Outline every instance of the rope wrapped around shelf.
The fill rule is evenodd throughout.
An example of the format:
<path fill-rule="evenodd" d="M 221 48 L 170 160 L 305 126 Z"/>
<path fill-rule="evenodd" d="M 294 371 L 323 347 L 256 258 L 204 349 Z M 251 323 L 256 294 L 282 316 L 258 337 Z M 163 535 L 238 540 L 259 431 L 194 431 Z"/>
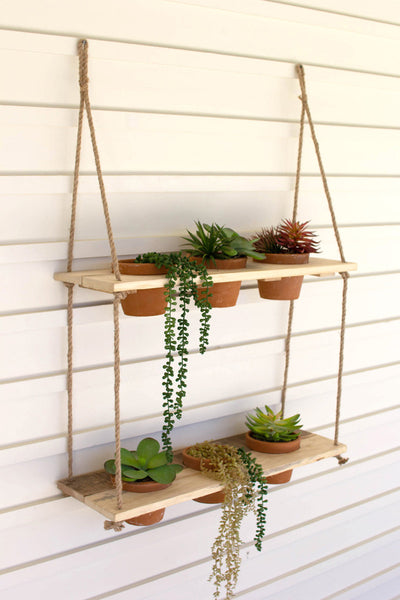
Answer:
<path fill-rule="evenodd" d="M 83 39 L 78 41 L 80 100 L 74 173 L 71 215 L 68 249 L 67 271 L 71 273 L 72 267 L 76 225 L 76 213 L 80 166 L 82 139 L 83 118 L 86 111 L 100 192 L 101 196 L 111 254 L 112 268 L 116 279 L 121 281 L 120 273 L 103 178 L 88 90 L 89 81 L 88 74 L 88 41 Z M 125 297 L 125 293 L 115 293 L 113 305 L 114 323 L 114 375 L 115 409 L 116 471 L 116 488 L 118 509 L 122 509 L 122 493 L 120 443 L 120 367 L 119 344 L 119 307 L 121 298 Z M 68 479 L 73 478 L 73 299 L 74 283 L 66 283 L 68 290 L 67 319 L 68 325 L 67 380 L 68 408 L 68 426 L 67 441 L 68 463 Z"/>
<path fill-rule="evenodd" d="M 311 135 L 315 150 L 325 193 L 327 200 L 337 244 L 342 262 L 345 262 L 345 257 L 331 197 L 312 118 L 308 102 L 303 65 L 297 64 L 296 69 L 301 91 L 300 99 L 302 103 L 300 123 L 294 202 L 292 219 L 296 220 L 297 215 L 301 168 L 305 117 L 306 115 L 310 128 Z M 341 405 L 345 330 L 346 320 L 347 295 L 349 272 L 340 273 L 343 281 L 340 336 L 339 357 L 336 404 L 334 444 L 338 445 L 340 414 Z M 282 414 L 284 414 L 288 381 L 288 377 L 290 358 L 290 349 L 292 333 L 294 306 L 294 300 L 290 300 L 287 331 L 285 342 L 285 364 L 283 382 L 281 393 L 281 402 Z M 339 455 L 337 457 L 339 464 L 344 464 L 349 460 Z"/>

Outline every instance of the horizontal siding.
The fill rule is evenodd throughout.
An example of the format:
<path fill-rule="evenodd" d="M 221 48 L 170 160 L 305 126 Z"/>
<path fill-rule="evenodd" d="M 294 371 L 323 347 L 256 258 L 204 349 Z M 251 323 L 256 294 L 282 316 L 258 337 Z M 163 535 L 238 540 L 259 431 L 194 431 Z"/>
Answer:
<path fill-rule="evenodd" d="M 349 464 L 339 469 L 335 460 L 321 461 L 295 470 L 291 484 L 270 487 L 267 539 L 261 556 L 252 547 L 253 519 L 245 523 L 238 597 L 251 600 L 299 596 L 317 600 L 393 600 L 399 586 L 398 541 L 398 393 L 400 376 L 398 291 L 400 286 L 398 174 L 400 71 L 397 5 L 386 0 L 377 7 L 370 2 L 223 0 L 117 0 L 111 11 L 104 1 L 70 2 L 67 7 L 42 0 L 34 12 L 25 0 L 0 1 L 0 124 L 0 274 L 7 287 L 0 300 L 0 401 L 4 416 L 0 429 L 0 527 L 3 542 L 0 552 L 0 590 L 4 600 L 49 599 L 99 600 L 105 598 L 170 600 L 211 598 L 209 551 L 217 530 L 220 509 L 188 502 L 167 509 L 165 520 L 153 528 L 127 528 L 117 535 L 103 530 L 103 518 L 72 499 L 62 497 L 54 483 L 66 474 L 66 394 L 65 390 L 66 288 L 53 280 L 53 272 L 65 269 L 78 102 L 76 42 L 81 35 L 90 39 L 90 92 L 118 254 L 125 256 L 148 250 L 172 250 L 194 220 L 222 222 L 247 234 L 292 213 L 300 102 L 294 63 L 305 63 L 308 92 L 347 259 L 359 263 L 359 270 L 350 277 L 340 437 L 348 446 Z M 288 303 L 261 301 L 254 281 L 242 286 L 238 307 L 214 312 L 209 352 L 201 358 L 196 349 L 197 310 L 191 309 L 190 383 L 183 420 L 173 433 L 176 447 L 241 431 L 245 412 L 260 404 L 279 405 Z M 301 413 L 304 426 L 330 438 L 333 434 L 340 313 L 341 278 L 306 278 L 296 305 L 287 410 Z M 97 469 L 113 452 L 113 398 L 111 297 L 88 290 L 75 290 L 74 460 L 77 473 Z M 123 443 L 132 448 L 143 435 L 161 433 L 162 317 L 136 320 L 121 316 Z M 85 127 L 74 268 L 104 267 L 110 259 L 88 133 Z M 337 257 L 337 250 L 312 144 L 307 129 L 298 218 L 311 221 L 321 239 L 322 256 Z M 197 544 L 187 544 L 189 530 Z"/>

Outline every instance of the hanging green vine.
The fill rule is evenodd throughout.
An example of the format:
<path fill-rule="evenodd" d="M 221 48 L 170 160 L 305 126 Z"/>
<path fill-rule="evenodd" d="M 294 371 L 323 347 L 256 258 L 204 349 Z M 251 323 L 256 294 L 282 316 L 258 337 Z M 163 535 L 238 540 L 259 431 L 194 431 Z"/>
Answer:
<path fill-rule="evenodd" d="M 240 567 L 240 527 L 243 519 L 251 510 L 257 514 L 257 524 L 255 538 L 255 547 L 260 551 L 263 538 L 265 534 L 265 513 L 267 509 L 267 487 L 262 468 L 251 455 L 243 449 L 217 443 L 203 442 L 190 447 L 186 452 L 190 455 L 202 459 L 200 465 L 201 470 L 210 477 L 219 481 L 224 485 L 225 498 L 222 504 L 222 513 L 218 533 L 212 547 L 213 566 L 209 580 L 213 582 L 215 587 L 214 596 L 215 600 L 219 600 L 224 586 L 225 599 L 229 600 L 233 597 L 238 578 Z M 209 460 L 209 466 L 205 461 Z"/>
<path fill-rule="evenodd" d="M 208 346 L 211 314 L 211 306 L 209 302 L 209 289 L 212 285 L 212 279 L 208 274 L 204 265 L 196 263 L 180 252 L 173 252 L 169 254 L 151 252 L 136 257 L 135 261 L 139 263 L 152 263 L 159 268 L 163 267 L 167 269 L 165 289 L 166 307 L 164 323 L 164 346 L 166 354 L 163 369 L 163 417 L 162 442 L 170 460 L 172 460 L 172 450 L 171 435 L 175 422 L 182 418 L 183 402 L 187 388 L 189 328 L 188 316 L 190 301 L 194 301 L 195 305 L 200 311 L 199 340 L 199 351 L 202 355 Z M 200 278 L 200 284 L 204 291 L 199 295 L 197 289 L 196 278 Z M 177 354 L 178 365 L 175 376 L 174 362 Z M 178 308 L 180 317 L 175 317 Z"/>

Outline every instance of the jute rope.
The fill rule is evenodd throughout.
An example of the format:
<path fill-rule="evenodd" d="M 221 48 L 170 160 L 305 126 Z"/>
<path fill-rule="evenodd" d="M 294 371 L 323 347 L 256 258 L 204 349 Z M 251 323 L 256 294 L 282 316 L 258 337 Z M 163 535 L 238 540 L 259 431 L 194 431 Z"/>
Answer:
<path fill-rule="evenodd" d="M 122 509 L 122 490 L 121 467 L 121 452 L 120 429 L 120 353 L 119 349 L 120 345 L 119 315 L 120 301 L 125 294 L 114 293 L 113 307 L 114 329 L 114 387 L 115 409 L 115 464 L 116 466 L 115 481 L 117 496 L 117 505 L 118 509 Z"/>
<path fill-rule="evenodd" d="M 296 220 L 297 212 L 303 141 L 305 114 L 307 115 L 307 119 L 310 127 L 311 135 L 316 153 L 324 189 L 327 200 L 337 244 L 342 262 L 345 262 L 344 252 L 338 228 L 332 200 L 329 189 L 320 151 L 310 110 L 307 97 L 304 70 L 303 65 L 296 65 L 296 70 L 299 80 L 301 91 L 300 99 L 302 103 L 296 175 L 293 215 L 293 220 Z M 348 281 L 349 276 L 348 272 L 340 274 L 343 280 L 342 305 L 340 337 L 339 358 L 336 405 L 335 425 L 334 444 L 338 445 L 340 414 L 341 405 L 345 331 Z M 294 304 L 294 300 L 290 301 L 287 332 L 285 344 L 285 364 L 284 377 L 281 395 L 281 400 L 282 412 L 284 415 L 290 357 L 290 346 L 292 331 Z M 344 464 L 348 459 L 338 455 L 339 464 Z"/>
<path fill-rule="evenodd" d="M 282 389 L 281 392 L 281 405 L 282 417 L 284 417 L 285 411 L 288 378 L 290 359 L 290 354 L 294 309 L 294 300 L 290 300 L 289 307 L 287 331 L 285 342 L 285 364 Z M 305 112 L 304 104 L 302 105 L 300 120 L 300 125 L 298 146 L 296 176 L 295 185 L 294 203 L 292 216 L 292 220 L 295 221 L 297 216 L 300 181 L 301 167 L 303 143 L 304 132 Z"/>
<path fill-rule="evenodd" d="M 104 523 L 104 529 L 106 530 L 110 530 L 112 529 L 117 532 L 121 532 L 124 527 L 123 521 L 119 522 L 109 521 L 111 520 L 105 520 Z"/>
<path fill-rule="evenodd" d="M 108 207 L 92 115 L 88 89 L 88 40 L 80 40 L 78 44 L 80 100 L 76 149 L 72 200 L 71 217 L 68 247 L 67 271 L 71 273 L 73 260 L 73 250 L 75 237 L 77 197 L 78 191 L 82 138 L 83 119 L 85 108 L 87 117 L 102 202 L 111 254 L 113 272 L 117 280 L 121 280 L 118 264 L 118 259 L 115 246 Z M 68 462 L 68 478 L 71 479 L 73 475 L 73 293 L 74 283 L 66 283 L 68 290 L 67 316 L 68 328 L 67 377 L 68 411 L 68 429 L 67 440 Z M 120 444 L 120 400 L 119 396 L 120 380 L 119 333 L 119 325 L 118 314 L 121 295 L 117 293 L 114 298 L 114 353 L 115 363 L 114 367 L 115 377 L 115 422 L 116 444 L 116 477 L 117 499 L 118 508 L 122 508 L 122 494 Z"/>

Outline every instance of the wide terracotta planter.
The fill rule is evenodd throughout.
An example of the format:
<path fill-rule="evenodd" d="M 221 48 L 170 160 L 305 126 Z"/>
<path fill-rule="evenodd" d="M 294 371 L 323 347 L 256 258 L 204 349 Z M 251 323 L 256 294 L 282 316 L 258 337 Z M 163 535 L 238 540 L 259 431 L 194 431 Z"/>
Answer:
<path fill-rule="evenodd" d="M 211 297 L 209 297 L 209 302 L 213 308 L 220 308 L 231 307 L 236 305 L 241 285 L 241 281 L 233 281 L 235 282 L 216 283 L 212 285 L 210 289 Z M 206 261 L 205 265 L 207 269 L 231 270 L 242 269 L 246 267 L 247 261 L 247 257 L 236 257 L 238 258 L 222 259 L 215 259 L 215 264 L 212 260 Z M 192 257 L 197 263 L 201 263 L 202 261 L 201 257 Z M 199 296 L 204 295 L 204 288 L 200 287 L 199 290 Z"/>
<path fill-rule="evenodd" d="M 216 492 L 194 499 L 196 502 L 210 504 L 222 503 L 225 498 L 225 494 L 224 489 Z M 183 449 L 183 464 L 187 467 L 191 468 L 198 471 L 201 471 L 200 462 L 201 464 L 201 459 L 197 457 L 190 456 L 187 452 L 189 448 Z M 207 468 L 211 468 L 212 469 L 210 461 L 206 459 L 203 459 L 203 462 Z"/>
<path fill-rule="evenodd" d="M 300 447 L 300 435 L 297 439 L 287 442 L 271 442 L 259 440 L 253 437 L 250 432 L 246 432 L 246 443 L 247 447 L 254 451 L 262 453 L 279 454 L 289 453 L 298 450 Z M 292 469 L 274 475 L 268 476 L 266 478 L 267 483 L 276 484 L 286 483 L 291 480 L 292 473 Z"/>
<path fill-rule="evenodd" d="M 139 290 L 133 293 L 128 294 L 126 298 L 121 301 L 123 311 L 126 315 L 133 316 L 152 316 L 164 314 L 166 309 L 165 288 L 155 288 Z M 168 273 L 166 268 L 157 268 L 153 263 L 136 263 L 135 259 L 119 260 L 119 269 L 121 274 L 126 275 L 133 275 L 137 276 L 148 275 L 159 275 Z"/>
<path fill-rule="evenodd" d="M 128 482 L 122 481 L 122 489 L 125 491 L 139 493 L 145 493 L 157 491 L 165 489 L 172 484 L 162 484 L 152 481 L 146 481 Z M 126 523 L 137 526 L 146 526 L 158 523 L 163 519 L 165 511 L 165 507 L 157 510 L 153 511 L 134 517 L 130 519 L 126 519 Z M 110 475 L 113 485 L 115 485 L 115 476 Z"/>
<path fill-rule="evenodd" d="M 299 297 L 304 276 L 294 276 L 292 277 L 285 277 L 277 281 L 270 281 L 258 280 L 258 285 L 260 297 L 265 299 L 280 300 L 294 300 Z M 263 263 L 288 265 L 293 264 L 307 264 L 309 261 L 309 253 L 303 254 L 266 254 L 264 260 L 256 261 Z"/>

